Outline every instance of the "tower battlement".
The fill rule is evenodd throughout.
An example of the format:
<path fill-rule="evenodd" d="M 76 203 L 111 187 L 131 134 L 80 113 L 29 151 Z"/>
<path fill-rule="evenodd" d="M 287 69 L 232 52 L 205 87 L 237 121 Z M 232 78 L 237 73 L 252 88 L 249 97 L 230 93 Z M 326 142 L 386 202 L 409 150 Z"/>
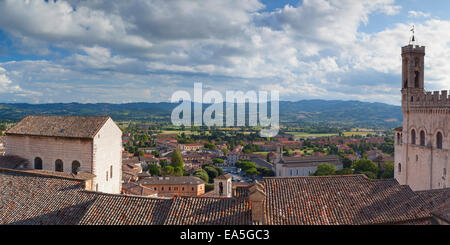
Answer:
<path fill-rule="evenodd" d="M 414 45 L 410 44 L 412 45 L 409 45 L 402 47 L 402 54 L 405 53 L 423 53 L 424 55 L 425 51 L 425 46 Z"/>
<path fill-rule="evenodd" d="M 410 101 L 409 103 L 410 107 L 419 107 L 440 108 L 450 108 L 450 95 L 449 91 L 445 90 L 441 90 L 443 91 L 428 91 L 421 93 L 419 93 L 411 94 L 409 99 Z"/>

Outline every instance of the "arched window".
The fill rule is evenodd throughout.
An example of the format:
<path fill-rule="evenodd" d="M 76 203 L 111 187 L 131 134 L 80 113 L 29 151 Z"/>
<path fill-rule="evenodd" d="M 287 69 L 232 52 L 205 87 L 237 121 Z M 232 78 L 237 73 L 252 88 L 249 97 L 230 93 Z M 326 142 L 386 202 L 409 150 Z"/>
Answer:
<path fill-rule="evenodd" d="M 62 172 L 64 171 L 63 168 L 64 170 L 63 165 L 63 161 L 59 159 L 58 158 L 55 162 L 55 171 L 58 172 Z"/>
<path fill-rule="evenodd" d="M 43 169 L 43 163 L 41 158 L 40 157 L 36 157 L 34 160 L 34 168 L 37 169 Z"/>
<path fill-rule="evenodd" d="M 219 195 L 223 195 L 223 185 L 221 181 L 219 184 Z"/>
<path fill-rule="evenodd" d="M 443 136 L 441 132 L 438 132 L 436 138 L 436 144 L 438 149 L 443 149 Z"/>
<path fill-rule="evenodd" d="M 425 132 L 422 130 L 420 133 L 420 144 L 421 146 L 425 146 Z"/>
<path fill-rule="evenodd" d="M 77 174 L 80 170 L 80 166 L 81 166 L 79 162 L 75 160 L 75 161 L 72 162 L 72 172 L 73 174 Z"/>
<path fill-rule="evenodd" d="M 411 132 L 411 144 L 416 144 L 416 131 L 413 129 Z"/>
<path fill-rule="evenodd" d="M 401 173 L 401 163 L 399 163 L 398 166 L 398 172 Z"/>
<path fill-rule="evenodd" d="M 401 144 L 401 137 L 400 133 L 397 133 L 397 144 Z"/>

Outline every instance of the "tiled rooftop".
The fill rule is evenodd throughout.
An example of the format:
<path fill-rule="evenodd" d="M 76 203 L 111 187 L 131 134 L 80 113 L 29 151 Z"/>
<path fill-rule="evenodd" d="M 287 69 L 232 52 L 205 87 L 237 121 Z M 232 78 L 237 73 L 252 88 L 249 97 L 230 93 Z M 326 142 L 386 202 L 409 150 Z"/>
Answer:
<path fill-rule="evenodd" d="M 79 181 L 56 177 L 31 175 L 25 172 L 6 170 L 0 172 L 0 224 L 55 225 L 61 224 L 70 225 L 74 224 L 91 225 L 117 225 L 192 224 L 248 224 L 250 219 L 248 205 L 245 201 L 232 199 L 206 199 L 198 197 L 185 198 L 179 197 L 171 199 L 151 198 L 126 195 L 116 195 L 87 191 L 83 190 Z"/>
<path fill-rule="evenodd" d="M 153 198 L 124 195 L 107 194 L 83 190 L 81 180 L 48 175 L 37 175 L 25 171 L 2 169 L 0 173 L 0 224 L 96 224 L 119 225 L 134 224 L 139 225 L 166 224 L 170 225 L 217 224 L 231 225 L 252 224 L 251 207 L 248 197 L 249 187 L 239 187 L 239 198 L 184 197 L 166 198 Z M 421 192 L 414 192 L 407 186 L 400 186 L 396 180 L 370 180 L 362 175 L 346 176 L 270 178 L 264 178 L 261 184 L 265 194 L 265 223 L 271 225 L 384 224 L 428 224 L 431 216 L 431 211 L 448 216 L 448 204 L 450 189 L 437 190 Z"/>
<path fill-rule="evenodd" d="M 84 225 L 162 225 L 166 219 L 169 209 L 172 203 L 172 199 L 164 199 L 140 197 L 134 196 L 120 195 L 104 194 L 92 192 L 87 192 L 84 194 L 91 197 L 95 200 L 80 221 L 79 224 Z"/>
<path fill-rule="evenodd" d="M 5 133 L 8 135 L 27 135 L 38 136 L 61 137 L 88 138 L 93 138 L 96 134 L 109 118 L 105 116 L 27 116 Z"/>
<path fill-rule="evenodd" d="M 266 192 L 266 222 L 271 225 L 333 225 L 402 223 L 410 220 L 425 219 L 430 217 L 429 209 L 425 207 L 423 201 L 407 186 L 400 186 L 396 180 L 369 180 L 363 175 L 352 175 L 350 176 L 304 177 L 282 178 L 267 178 L 263 180 Z"/>
<path fill-rule="evenodd" d="M 425 204 L 425 208 L 430 209 L 432 214 L 450 223 L 450 188 L 443 189 L 439 189 L 423 191 L 417 191 L 416 193 L 424 200 Z"/>
<path fill-rule="evenodd" d="M 38 225 L 78 224 L 80 220 L 95 200 L 93 196 L 87 195 L 80 191 L 82 189 L 79 181 L 57 178 L 38 176 L 9 171 L 0 171 L 0 224 L 15 224 Z"/>
<path fill-rule="evenodd" d="M 227 224 L 240 225 L 247 225 L 251 224 L 251 213 L 248 201 L 243 199 L 225 198 L 193 197 L 175 197 L 168 216 L 164 224 L 171 225 L 223 225 Z"/>

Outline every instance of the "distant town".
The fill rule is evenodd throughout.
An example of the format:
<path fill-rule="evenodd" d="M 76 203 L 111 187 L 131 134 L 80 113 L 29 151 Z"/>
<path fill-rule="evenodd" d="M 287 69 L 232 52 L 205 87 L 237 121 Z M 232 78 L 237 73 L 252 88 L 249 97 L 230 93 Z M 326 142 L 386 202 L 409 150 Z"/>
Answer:
<path fill-rule="evenodd" d="M 257 130 L 249 128 L 186 127 L 162 127 L 136 122 L 119 122 L 122 133 L 122 193 L 146 196 L 172 196 L 180 194 L 198 196 L 209 195 L 214 189 L 214 179 L 225 174 L 231 175 L 233 186 L 245 186 L 256 180 L 261 181 L 262 177 L 311 176 L 365 174 L 372 179 L 386 179 L 393 178 L 393 156 L 394 148 L 393 131 L 384 132 L 367 129 L 355 129 L 351 132 L 320 134 L 296 132 L 282 133 L 272 138 L 259 137 Z M 193 192 L 190 185 L 179 185 L 181 180 L 198 180 L 194 186 L 200 191 Z M 1 124 L 2 134 L 14 124 Z M 2 136 L 1 152 L 4 152 L 5 140 L 6 136 Z"/>

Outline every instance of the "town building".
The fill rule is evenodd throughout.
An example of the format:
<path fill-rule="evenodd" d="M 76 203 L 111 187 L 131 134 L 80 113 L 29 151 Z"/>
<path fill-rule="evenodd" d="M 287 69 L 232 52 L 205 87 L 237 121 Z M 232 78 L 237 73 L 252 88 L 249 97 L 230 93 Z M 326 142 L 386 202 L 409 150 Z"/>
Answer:
<path fill-rule="evenodd" d="M 124 194 L 139 196 L 148 197 L 158 197 L 158 192 L 154 190 L 139 184 L 135 182 L 130 182 L 122 184 L 122 189 L 121 193 Z"/>
<path fill-rule="evenodd" d="M 296 176 L 309 176 L 316 172 L 318 165 L 327 163 L 333 165 L 338 169 L 342 169 L 343 165 L 340 161 L 338 155 L 330 155 L 328 156 L 316 156 L 294 157 L 283 157 L 280 162 L 275 163 L 275 173 L 277 177 Z"/>
<path fill-rule="evenodd" d="M 450 173 L 449 169 L 450 155 L 450 100 L 447 90 L 430 92 L 424 90 L 424 67 L 425 47 L 411 44 L 401 48 L 402 62 L 402 100 L 403 126 L 396 129 L 395 146 L 395 169 L 394 174 L 399 183 L 403 185 L 408 185 L 414 190 L 429 190 L 450 187 Z"/>
<path fill-rule="evenodd" d="M 205 183 L 202 179 L 192 176 L 166 176 L 162 177 L 150 177 L 142 178 L 136 182 L 141 185 L 157 192 L 159 196 L 199 196 L 205 193 Z"/>
<path fill-rule="evenodd" d="M 330 155 L 324 156 L 322 155 L 294 157 L 283 157 L 281 147 L 276 150 L 278 151 L 276 161 L 275 159 L 274 166 L 275 176 L 278 177 L 304 176 L 309 176 L 316 172 L 318 166 L 325 163 L 333 165 L 338 169 L 342 169 L 343 165 L 338 156 L 336 155 Z"/>
<path fill-rule="evenodd" d="M 122 160 L 122 142 L 121 138 L 122 132 L 110 117 L 96 116 L 27 116 L 6 132 L 6 147 L 5 154 L 8 156 L 18 156 L 27 160 L 30 168 L 34 169 L 68 173 L 76 175 L 82 173 L 90 173 L 94 175 L 93 184 L 95 190 L 100 192 L 111 193 L 120 193 L 121 188 Z"/>
<path fill-rule="evenodd" d="M 139 179 L 139 174 L 143 173 L 143 169 L 141 163 L 137 157 L 132 157 L 134 158 L 126 159 L 122 159 L 122 183 L 127 183 L 131 182 L 136 181 Z"/>

